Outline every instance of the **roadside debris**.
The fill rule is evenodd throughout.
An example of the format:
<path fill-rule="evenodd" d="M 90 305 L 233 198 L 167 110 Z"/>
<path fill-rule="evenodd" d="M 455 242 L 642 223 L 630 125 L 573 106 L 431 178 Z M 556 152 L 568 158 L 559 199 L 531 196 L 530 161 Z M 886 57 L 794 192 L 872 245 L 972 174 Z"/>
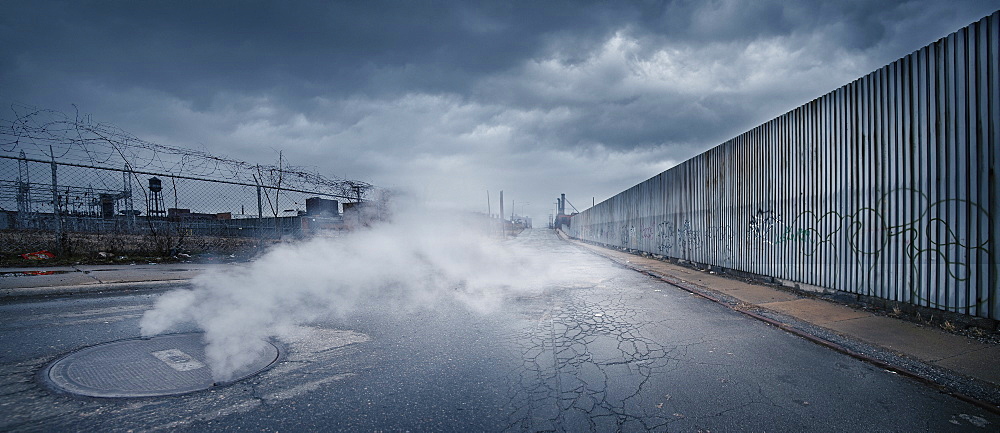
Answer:
<path fill-rule="evenodd" d="M 40 250 L 42 251 L 38 251 L 30 253 L 22 254 L 21 257 L 28 260 L 45 260 L 55 258 L 55 254 L 45 250 Z"/>
<path fill-rule="evenodd" d="M 16 271 L 12 272 L 0 272 L 0 278 L 7 277 L 32 276 L 50 275 L 67 273 L 71 271 Z"/>

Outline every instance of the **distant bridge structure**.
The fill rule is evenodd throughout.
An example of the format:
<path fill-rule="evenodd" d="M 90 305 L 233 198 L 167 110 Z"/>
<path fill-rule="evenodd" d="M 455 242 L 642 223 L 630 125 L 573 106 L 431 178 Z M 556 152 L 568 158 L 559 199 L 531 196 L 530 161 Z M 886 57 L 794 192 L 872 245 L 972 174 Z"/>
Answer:
<path fill-rule="evenodd" d="M 565 231 L 579 239 L 706 265 L 756 274 L 814 290 L 842 292 L 989 319 L 1000 319 L 1000 204 L 998 170 L 1000 166 L 1000 51 L 1000 10 L 894 62 L 696 156 L 574 216 Z"/>

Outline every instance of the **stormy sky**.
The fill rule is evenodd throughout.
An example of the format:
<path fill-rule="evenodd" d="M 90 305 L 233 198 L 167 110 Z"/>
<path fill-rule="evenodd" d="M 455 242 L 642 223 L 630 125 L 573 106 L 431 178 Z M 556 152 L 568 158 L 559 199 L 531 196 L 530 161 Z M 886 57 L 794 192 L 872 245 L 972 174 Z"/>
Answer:
<path fill-rule="evenodd" d="M 0 110 L 16 103 L 70 112 L 75 108 L 154 143 L 197 149 L 255 163 L 276 163 L 279 149 L 291 164 L 313 167 L 323 174 L 412 191 L 429 203 L 455 209 L 486 212 L 486 193 L 504 189 L 508 205 L 544 224 L 560 192 L 581 210 L 705 150 L 870 72 L 996 10 L 996 0 L 826 1 L 639 1 L 633 2 L 543 1 L 353 1 L 349 2 L 183 1 L 30 1 L 4 1 L 0 32 Z"/>

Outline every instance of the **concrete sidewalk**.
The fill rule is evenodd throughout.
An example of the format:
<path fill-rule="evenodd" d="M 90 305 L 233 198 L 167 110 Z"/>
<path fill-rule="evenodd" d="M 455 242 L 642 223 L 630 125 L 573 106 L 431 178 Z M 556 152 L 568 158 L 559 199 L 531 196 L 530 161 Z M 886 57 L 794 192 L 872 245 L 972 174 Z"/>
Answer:
<path fill-rule="evenodd" d="M 863 342 L 933 367 L 946 370 L 971 379 L 975 387 L 987 388 L 978 398 L 991 400 L 989 404 L 994 411 L 1000 410 L 996 396 L 1000 390 L 1000 345 L 984 343 L 971 338 L 903 320 L 875 314 L 871 312 L 786 289 L 749 283 L 647 257 L 567 239 L 571 242 L 634 270 L 645 273 L 692 292 L 696 293 L 793 332 L 802 327 L 793 323 L 803 323 L 826 330 L 835 335 Z M 836 342 L 805 332 L 795 332 L 814 341 L 881 365 L 881 361 L 843 347 Z M 904 367 L 901 372 L 942 386 L 938 377 L 927 377 L 923 372 L 908 370 Z M 760 311 L 777 314 L 756 314 Z"/>
<path fill-rule="evenodd" d="M 48 267 L 0 268 L 0 301 L 29 298 L 39 296 L 105 292 L 138 289 L 151 289 L 185 284 L 193 277 L 212 268 L 234 266 L 238 265 L 220 264 L 170 263 L 170 264 L 112 265 L 87 265 Z"/>

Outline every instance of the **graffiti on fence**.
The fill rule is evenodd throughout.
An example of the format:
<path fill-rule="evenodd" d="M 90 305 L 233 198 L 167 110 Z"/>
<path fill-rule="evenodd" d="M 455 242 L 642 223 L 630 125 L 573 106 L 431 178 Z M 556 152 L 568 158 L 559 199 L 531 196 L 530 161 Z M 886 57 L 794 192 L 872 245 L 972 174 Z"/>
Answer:
<path fill-rule="evenodd" d="M 669 253 L 674 246 L 675 227 L 672 221 L 663 221 L 657 224 L 657 231 L 656 236 L 657 240 L 656 244 L 657 248 L 657 252 L 665 253 Z"/>
<path fill-rule="evenodd" d="M 702 230 L 695 228 L 690 220 L 685 220 L 678 228 L 672 221 L 664 220 L 657 224 L 655 231 L 655 245 L 658 252 L 670 253 L 675 247 L 687 251 L 691 251 L 701 249 L 707 239 L 711 239 L 716 235 L 714 230 Z"/>
<path fill-rule="evenodd" d="M 988 210 L 966 199 L 931 200 L 924 192 L 910 188 L 898 188 L 882 194 L 872 206 L 861 207 L 850 211 L 803 211 L 788 219 L 773 209 L 757 208 L 738 221 L 745 221 L 741 226 L 715 225 L 701 229 L 688 218 L 677 224 L 676 217 L 662 219 L 653 226 L 604 222 L 595 233 L 600 241 L 631 248 L 639 240 L 645 241 L 640 247 L 666 256 L 696 260 L 700 258 L 719 265 L 730 265 L 735 251 L 742 251 L 745 262 L 766 264 L 787 269 L 821 267 L 842 290 L 875 296 L 888 279 L 904 287 L 912 301 L 937 308 L 958 309 L 983 305 L 987 297 L 973 295 L 961 302 L 951 298 L 947 307 L 930 286 L 948 281 L 952 284 L 969 282 L 976 266 L 991 266 L 985 261 L 993 256 L 983 229 L 978 236 L 964 233 L 944 216 L 962 212 L 962 227 L 968 220 L 986 227 L 992 224 Z M 911 203 L 912 211 L 904 213 L 892 206 L 901 202 Z M 898 272 L 887 272 L 888 263 L 899 268 Z M 612 233 L 619 233 L 619 239 L 610 239 Z"/>
<path fill-rule="evenodd" d="M 810 230 L 790 227 L 785 227 L 783 231 L 776 239 L 773 244 L 778 245 L 793 241 L 808 242 L 810 239 Z"/>
<path fill-rule="evenodd" d="M 631 240 L 636 237 L 636 230 L 634 226 L 629 225 L 629 226 L 622 226 L 621 236 L 622 246 L 624 247 L 628 247 Z"/>
<path fill-rule="evenodd" d="M 878 290 L 878 281 L 888 278 L 903 279 L 909 296 L 916 302 L 941 309 L 961 309 L 983 305 L 987 299 L 967 299 L 962 304 L 951 298 L 951 306 L 947 307 L 930 295 L 934 279 L 965 283 L 969 282 L 975 266 L 988 266 L 985 259 L 992 256 L 988 236 L 979 237 L 977 241 L 970 241 L 970 235 L 961 232 L 958 226 L 943 217 L 960 209 L 966 214 L 964 220 L 979 222 L 987 226 L 991 220 L 988 210 L 976 203 L 966 199 L 945 199 L 933 201 L 927 194 L 912 188 L 897 188 L 880 196 L 874 207 L 863 207 L 849 213 L 832 211 L 821 214 L 810 211 L 803 212 L 795 217 L 792 224 L 783 228 L 781 242 L 800 241 L 799 254 L 807 257 L 815 255 L 820 248 L 827 248 L 831 253 L 823 256 L 834 268 L 845 272 L 845 265 L 860 269 L 863 280 L 855 289 L 865 295 L 875 295 Z M 913 212 L 901 213 L 892 204 L 903 202 L 899 196 L 905 196 L 907 201 L 913 204 Z M 887 275 L 885 267 L 891 259 L 896 261 L 902 272 L 898 275 Z"/>
<path fill-rule="evenodd" d="M 652 227 L 645 227 L 641 229 L 642 237 L 644 239 L 650 239 L 653 237 L 654 233 L 654 228 Z"/>
<path fill-rule="evenodd" d="M 775 212 L 770 210 L 758 209 L 755 213 L 751 215 L 748 224 L 748 232 L 751 237 L 770 245 L 774 244 L 773 240 L 777 237 L 773 233 L 778 230 L 781 224 L 781 220 Z"/>

